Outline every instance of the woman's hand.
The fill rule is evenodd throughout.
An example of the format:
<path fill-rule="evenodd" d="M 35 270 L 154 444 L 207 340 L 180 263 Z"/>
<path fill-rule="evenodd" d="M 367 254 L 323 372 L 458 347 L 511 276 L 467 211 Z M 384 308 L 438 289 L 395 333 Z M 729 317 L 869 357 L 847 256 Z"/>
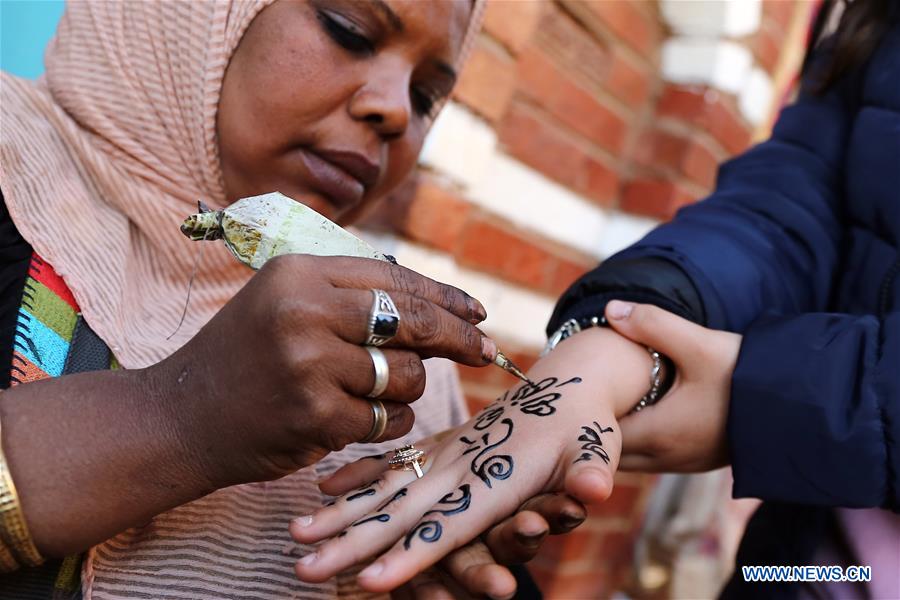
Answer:
<path fill-rule="evenodd" d="M 652 347 L 669 357 L 677 368 L 673 386 L 657 404 L 622 419 L 623 451 L 620 465 L 624 470 L 689 472 L 706 471 L 726 465 L 728 461 L 726 426 L 732 376 L 743 338 L 737 334 L 704 328 L 654 306 L 613 301 L 608 304 L 606 314 L 608 321 L 618 333 L 636 342 Z"/>
<path fill-rule="evenodd" d="M 561 493 L 544 493 L 529 499 L 518 508 L 516 513 L 465 545 L 451 552 L 433 567 L 422 572 L 392 593 L 392 597 L 400 599 L 439 600 L 467 597 L 511 598 L 517 590 L 516 578 L 506 566 L 529 562 L 537 553 L 547 536 L 569 533 L 583 523 L 587 515 L 585 507 L 572 497 Z M 349 466 L 322 484 L 330 495 L 342 495 L 364 484 L 380 473 L 375 471 L 375 466 L 361 460 L 358 467 Z M 425 440 L 424 444 L 435 444 L 459 432 L 455 428 L 440 433 Z"/>
<path fill-rule="evenodd" d="M 358 576 L 363 588 L 377 593 L 394 589 L 516 510 L 524 500 L 545 491 L 565 491 L 586 504 L 601 502 L 611 493 L 621 440 L 614 408 L 623 403 L 633 405 L 645 391 L 651 362 L 645 350 L 610 331 L 594 329 L 575 336 L 537 364 L 529 374 L 537 385 L 516 387 L 478 414 L 452 436 L 436 444 L 422 444 L 428 455 L 425 477 L 418 480 L 413 472 L 387 470 L 387 458 L 364 459 L 344 468 L 334 478 L 346 478 L 349 471 L 377 479 L 312 515 L 294 520 L 290 530 L 298 542 L 311 543 L 331 538 L 297 563 L 297 576 L 306 581 L 323 581 L 352 565 L 388 550 Z M 331 491 L 330 482 L 324 482 L 323 491 Z M 613 381 L 612 373 L 622 373 Z"/>
<path fill-rule="evenodd" d="M 379 440 L 397 438 L 410 430 L 414 417 L 408 405 L 423 393 L 426 378 L 422 358 L 440 355 L 473 366 L 485 365 L 494 358 L 497 346 L 474 326 L 487 315 L 479 302 L 458 289 L 434 281 L 402 267 L 370 259 L 289 255 L 270 260 L 251 280 L 186 346 L 152 370 L 155 385 L 177 399 L 173 404 L 173 420 L 186 447 L 196 454 L 213 487 L 281 477 L 365 437 L 374 423 L 371 403 L 363 398 L 373 389 L 375 378 L 372 359 L 363 347 L 373 298 L 371 288 L 384 289 L 394 301 L 401 316 L 398 334 L 382 348 L 390 368 L 389 384 L 381 397 L 388 414 L 387 430 Z"/>

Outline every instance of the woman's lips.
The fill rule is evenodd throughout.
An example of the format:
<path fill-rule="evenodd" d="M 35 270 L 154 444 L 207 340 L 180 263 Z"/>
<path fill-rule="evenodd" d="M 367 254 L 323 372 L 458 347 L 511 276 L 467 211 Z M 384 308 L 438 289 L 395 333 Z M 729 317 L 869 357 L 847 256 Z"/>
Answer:
<path fill-rule="evenodd" d="M 348 208 L 360 203 L 366 191 L 377 182 L 380 172 L 379 167 L 361 155 L 349 152 L 304 149 L 301 155 L 311 180 L 308 182 L 314 190 L 324 195 L 339 209 Z"/>

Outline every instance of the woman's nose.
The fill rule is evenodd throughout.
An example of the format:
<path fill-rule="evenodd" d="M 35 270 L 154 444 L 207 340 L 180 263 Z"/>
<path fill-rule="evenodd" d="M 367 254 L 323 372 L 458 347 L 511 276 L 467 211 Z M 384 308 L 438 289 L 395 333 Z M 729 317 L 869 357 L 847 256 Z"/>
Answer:
<path fill-rule="evenodd" d="M 359 89 L 350 101 L 350 114 L 355 119 L 364 121 L 372 126 L 375 131 L 383 137 L 390 138 L 401 136 L 406 130 L 409 125 L 411 109 L 411 104 L 409 92 L 409 81 L 408 77 L 390 76 L 384 76 L 376 78 L 370 78 L 366 85 Z"/>

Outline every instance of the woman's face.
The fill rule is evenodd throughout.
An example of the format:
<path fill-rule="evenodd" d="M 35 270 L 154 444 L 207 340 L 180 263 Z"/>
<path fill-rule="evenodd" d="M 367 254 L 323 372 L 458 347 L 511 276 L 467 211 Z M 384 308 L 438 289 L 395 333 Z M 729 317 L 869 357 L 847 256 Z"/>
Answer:
<path fill-rule="evenodd" d="M 360 207 L 392 190 L 413 167 L 425 137 L 432 106 L 449 93 L 457 77 L 452 66 L 461 48 L 472 2 L 451 0 L 278 0 L 256 16 L 237 48 L 226 71 L 217 117 L 218 140 L 227 201 L 278 190 L 334 219 L 347 219 Z"/>

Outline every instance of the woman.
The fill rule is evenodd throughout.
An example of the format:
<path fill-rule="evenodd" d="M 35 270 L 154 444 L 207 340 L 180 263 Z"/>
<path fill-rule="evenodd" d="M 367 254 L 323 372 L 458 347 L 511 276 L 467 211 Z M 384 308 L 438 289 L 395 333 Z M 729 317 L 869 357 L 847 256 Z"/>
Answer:
<path fill-rule="evenodd" d="M 799 100 L 783 111 L 770 140 L 721 167 L 716 192 L 576 283 L 561 300 L 548 332 L 575 334 L 534 366 L 531 379 L 558 378 L 540 393 L 556 409 L 537 425 L 521 412 L 524 390 L 506 396 L 442 443 L 428 443 L 430 470 L 419 484 L 402 472 L 386 473 L 370 507 L 341 501 L 291 526 L 296 539 L 314 543 L 356 522 L 346 536 L 326 542 L 296 566 L 301 580 L 314 581 L 343 566 L 341 552 L 351 543 L 354 560 L 387 551 L 359 578 L 365 588 L 382 591 L 400 583 L 534 492 L 564 488 L 586 502 L 606 494 L 618 458 L 619 434 L 624 438 L 623 469 L 697 471 L 733 464 L 736 496 L 757 496 L 767 501 L 752 520 L 738 560 L 743 565 L 873 564 L 873 579 L 864 590 L 853 584 L 749 583 L 737 574 L 725 592 L 728 597 L 897 597 L 900 526 L 900 372 L 896 367 L 900 349 L 900 167 L 900 4 L 884 0 L 850 2 L 836 32 L 809 63 Z M 647 365 L 630 359 L 627 340 L 649 345 L 670 356 L 678 373 L 663 403 L 624 417 L 646 385 Z M 358 462 L 321 486 L 334 493 L 376 474 L 385 466 Z M 491 486 L 482 485 L 483 464 L 467 453 L 497 443 Z M 380 523 L 368 519 L 383 497 L 406 485 L 405 495 L 381 511 L 391 519 Z M 557 383 L 577 374 L 583 382 L 560 389 Z M 465 511 L 453 512 L 460 495 L 470 498 Z M 617 333 L 595 327 L 604 315 Z M 369 529 L 368 542 L 353 530 Z"/>
<path fill-rule="evenodd" d="M 239 198 L 278 190 L 337 220 L 347 221 L 398 184 L 413 166 L 432 117 L 450 90 L 481 11 L 475 3 L 329 0 L 260 0 L 249 2 L 77 2 L 69 5 L 46 56 L 47 77 L 37 85 L 3 74 L 0 188 L 8 214 L 2 214 L 4 343 L 13 386 L 0 396 L 4 462 L 18 492 L 4 479 L 0 556 L 5 570 L 90 551 L 78 586 L 79 558 L 0 577 L 1 596 L 78 594 L 80 586 L 88 597 L 324 597 L 354 589 L 351 579 L 304 587 L 290 575 L 292 547 L 282 525 L 299 508 L 310 510 L 324 501 L 312 483 L 349 458 L 374 450 L 357 448 L 319 460 L 353 442 L 397 439 L 413 426 L 409 404 L 423 393 L 425 368 L 420 359 L 436 355 L 479 366 L 492 360 L 497 347 L 473 325 L 485 319 L 484 307 L 463 292 L 395 266 L 359 259 L 290 256 L 271 261 L 254 276 L 221 248 L 209 248 L 199 268 L 184 323 L 178 327 L 196 249 L 177 229 L 199 200 L 221 207 Z M 400 328 L 383 352 L 390 370 L 386 389 L 381 395 L 388 419 L 380 434 L 369 396 L 376 382 L 373 359 L 364 347 L 374 288 L 387 291 L 399 310 Z M 428 366 L 431 404 L 418 413 L 418 435 L 452 426 L 462 413 L 455 376 L 445 363 Z"/>

